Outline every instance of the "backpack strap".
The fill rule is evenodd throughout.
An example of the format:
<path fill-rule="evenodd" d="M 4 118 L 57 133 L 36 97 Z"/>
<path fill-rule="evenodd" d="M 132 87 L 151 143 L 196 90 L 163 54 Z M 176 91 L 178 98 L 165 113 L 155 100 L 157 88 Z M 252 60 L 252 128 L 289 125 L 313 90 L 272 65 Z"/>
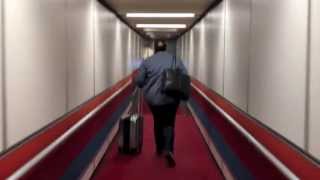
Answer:
<path fill-rule="evenodd" d="M 175 54 L 172 59 L 171 69 L 172 68 L 173 69 L 177 69 L 177 60 Z"/>

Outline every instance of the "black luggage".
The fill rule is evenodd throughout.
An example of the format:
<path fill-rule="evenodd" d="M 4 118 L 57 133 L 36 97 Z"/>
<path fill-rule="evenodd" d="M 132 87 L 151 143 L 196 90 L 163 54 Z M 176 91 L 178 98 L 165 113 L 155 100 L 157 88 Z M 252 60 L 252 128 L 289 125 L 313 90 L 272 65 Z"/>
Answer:
<path fill-rule="evenodd" d="M 120 125 L 119 146 L 119 151 L 122 153 L 128 154 L 135 153 L 140 153 L 142 148 L 143 127 L 143 117 L 138 115 L 129 115 L 120 120 Z"/>
<path fill-rule="evenodd" d="M 131 104 L 131 109 L 127 115 L 120 119 L 119 128 L 119 151 L 122 153 L 127 154 L 131 154 L 140 153 L 142 149 L 143 139 L 143 123 L 142 108 L 141 94 L 139 90 L 136 90 L 133 96 L 133 100 Z"/>

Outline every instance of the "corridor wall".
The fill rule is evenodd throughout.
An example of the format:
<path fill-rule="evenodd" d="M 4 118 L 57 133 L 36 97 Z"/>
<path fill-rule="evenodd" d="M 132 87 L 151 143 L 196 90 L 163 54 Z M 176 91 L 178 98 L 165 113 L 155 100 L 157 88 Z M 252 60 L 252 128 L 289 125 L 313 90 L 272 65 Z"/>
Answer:
<path fill-rule="evenodd" d="M 0 133 L 1 139 L 6 141 L 5 148 L 9 148 L 72 110 L 109 87 L 130 73 L 133 69 L 130 62 L 139 58 L 137 52 L 142 52 L 143 46 L 134 46 L 138 41 L 142 43 L 143 39 L 124 24 L 112 13 L 95 0 L 44 0 L 40 1 L 36 0 L 23 1 L 17 0 L 2 0 L 3 5 L 4 25 L 0 30 L 4 30 L 4 60 L 5 67 L 1 68 L 5 71 L 4 86 L 1 90 L 5 89 L 5 107 L 0 108 L 5 111 L 5 115 L 1 120 L 1 125 L 6 124 L 1 130 L 6 130 L 6 134 Z"/>
<path fill-rule="evenodd" d="M 7 103 L 5 120 L 7 125 L 6 129 L 8 146 L 10 146 L 34 132 L 65 113 L 67 106 L 67 52 L 66 13 L 66 1 L 62 0 L 52 1 L 38 1 L 34 0 L 28 1 L 10 0 L 5 2 L 3 7 L 5 19 L 4 29 L 5 29 L 5 76 L 5 83 Z"/>
<path fill-rule="evenodd" d="M 67 84 L 68 94 L 68 112 L 74 108 L 94 96 L 94 58 L 93 60 L 94 54 L 94 13 L 95 13 L 94 6 L 94 1 L 86 0 L 69 0 L 65 3 L 67 3 L 68 10 L 66 12 L 67 41 L 66 42 L 68 46 L 67 51 L 67 62 L 68 60 L 67 69 L 67 75 L 68 79 Z"/>
<path fill-rule="evenodd" d="M 105 10 L 105 8 L 101 5 L 97 5 L 97 10 L 95 15 L 95 19 L 96 23 L 95 24 L 96 28 L 95 37 L 95 75 L 95 92 L 98 93 L 102 92 L 106 88 L 112 84 L 113 72 L 112 73 L 113 65 L 113 61 L 107 61 L 105 60 L 111 57 L 114 57 L 115 52 L 115 44 L 109 42 L 115 42 L 116 31 L 115 27 L 117 20 L 111 12 Z"/>
<path fill-rule="evenodd" d="M 253 1 L 252 7 L 251 50 L 249 85 L 249 113 L 256 117 L 301 147 L 305 148 L 306 108 L 305 109 L 306 95 L 306 67 L 307 61 L 308 1 L 294 1 L 288 0 L 280 2 L 275 0 L 269 1 Z"/>
<path fill-rule="evenodd" d="M 250 35 L 250 0 L 243 0 L 239 1 L 226 1 L 226 10 L 225 14 L 226 18 L 225 33 L 225 65 L 224 80 L 224 96 L 226 97 L 235 104 L 243 110 L 247 111 L 248 107 L 248 84 L 249 67 Z"/>
<path fill-rule="evenodd" d="M 316 130 L 320 128 L 318 113 L 315 109 L 319 107 L 319 88 L 318 84 L 319 75 L 318 70 L 319 64 L 315 59 L 319 59 L 318 51 L 313 50 L 312 57 L 310 79 L 308 79 L 309 58 L 308 54 L 309 20 L 310 7 L 313 9 L 312 14 L 313 19 L 312 26 L 312 41 L 311 46 L 314 50 L 319 48 L 319 26 L 315 22 L 319 17 L 319 3 L 313 2 L 311 7 L 308 1 L 298 1 L 284 0 L 280 2 L 275 0 L 225 0 L 212 10 L 192 29 L 178 40 L 178 52 L 183 58 L 188 66 L 191 75 L 245 111 L 301 148 L 320 158 L 319 143 L 314 139 L 320 135 Z M 308 85 L 310 81 L 310 97 L 308 97 Z M 310 110 L 308 105 L 310 100 Z"/>
<path fill-rule="evenodd" d="M 177 45 L 176 44 L 176 40 L 168 40 L 166 41 L 167 47 L 167 51 L 172 54 L 176 55 L 176 51 L 178 51 L 176 49 Z"/>
<path fill-rule="evenodd" d="M 4 103 L 3 96 L 3 36 L 2 38 L 3 32 L 3 23 L 2 12 L 3 14 L 2 7 L 2 3 L 0 0 L 0 152 L 1 152 L 4 146 L 5 135 L 4 134 L 4 126 L 3 115 L 4 117 L 3 110 L 3 101 Z"/>
<path fill-rule="evenodd" d="M 320 158 L 320 144 L 319 140 L 320 134 L 320 110 L 319 112 L 320 104 L 320 50 L 319 52 L 320 46 L 320 25 L 319 21 L 320 17 L 320 1 L 316 0 L 311 0 L 311 22 L 310 27 L 311 32 L 310 37 L 310 67 L 309 96 L 309 100 L 310 110 L 309 108 L 310 117 L 309 115 L 310 120 L 309 125 L 310 131 L 308 135 L 310 139 L 308 143 L 310 146 L 310 152 Z"/>
<path fill-rule="evenodd" d="M 208 85 L 217 92 L 222 95 L 223 93 L 223 73 L 224 53 L 224 49 L 221 47 L 224 47 L 224 5 L 222 2 L 215 10 L 211 12 L 196 26 L 189 32 L 178 41 L 178 54 L 186 61 L 185 63 L 189 70 L 192 75 Z M 207 56 L 211 58 L 211 62 L 206 60 Z M 210 25 L 214 24 L 214 26 Z"/>

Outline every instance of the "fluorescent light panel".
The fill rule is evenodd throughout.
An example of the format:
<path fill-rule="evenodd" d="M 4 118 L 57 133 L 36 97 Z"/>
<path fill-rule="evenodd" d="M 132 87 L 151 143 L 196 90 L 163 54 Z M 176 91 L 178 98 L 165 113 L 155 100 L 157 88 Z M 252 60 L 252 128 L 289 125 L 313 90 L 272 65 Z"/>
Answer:
<path fill-rule="evenodd" d="M 146 32 L 176 32 L 179 30 L 175 29 L 155 29 L 157 28 L 153 29 L 151 28 L 147 28 L 143 30 Z"/>
<path fill-rule="evenodd" d="M 183 29 L 187 27 L 186 24 L 137 24 L 136 27 L 139 28 L 152 28 L 167 29 Z"/>
<path fill-rule="evenodd" d="M 127 15 L 125 15 L 129 18 L 194 18 L 195 16 L 195 14 L 193 13 L 127 13 Z"/>

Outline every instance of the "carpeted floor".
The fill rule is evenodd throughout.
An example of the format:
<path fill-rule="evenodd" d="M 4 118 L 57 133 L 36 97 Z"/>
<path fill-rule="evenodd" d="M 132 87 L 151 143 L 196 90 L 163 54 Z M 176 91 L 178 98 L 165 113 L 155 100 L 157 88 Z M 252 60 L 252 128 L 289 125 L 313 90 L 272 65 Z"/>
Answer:
<path fill-rule="evenodd" d="M 129 156 L 118 153 L 118 149 L 117 140 L 112 144 L 94 175 L 93 179 L 105 180 L 103 179 L 118 180 L 165 180 L 215 180 L 224 179 L 214 160 L 213 160 L 197 126 L 192 117 L 185 108 L 180 108 L 177 117 L 176 131 L 175 152 L 175 156 L 177 164 L 176 168 L 167 168 L 166 164 L 163 158 L 156 156 L 155 151 L 153 135 L 153 123 L 152 116 L 147 108 L 145 108 L 144 119 L 145 117 L 144 128 L 144 144 L 142 153 L 136 156 Z"/>

